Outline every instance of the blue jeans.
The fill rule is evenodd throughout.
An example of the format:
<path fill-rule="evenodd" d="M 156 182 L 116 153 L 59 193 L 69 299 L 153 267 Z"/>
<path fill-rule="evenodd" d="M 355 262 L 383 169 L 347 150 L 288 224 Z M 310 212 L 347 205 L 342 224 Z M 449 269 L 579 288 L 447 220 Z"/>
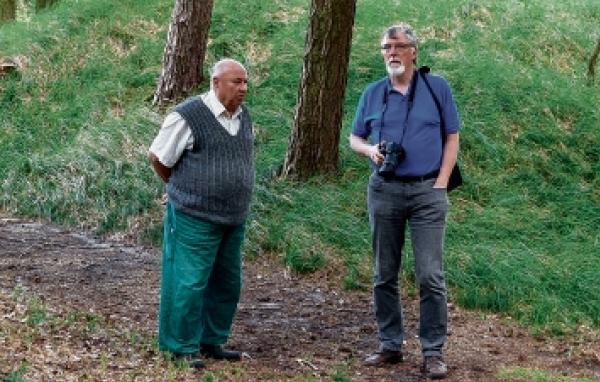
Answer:
<path fill-rule="evenodd" d="M 399 275 L 407 222 L 410 228 L 415 264 L 415 271 L 420 293 L 420 320 L 419 335 L 424 356 L 441 355 L 447 332 L 447 295 L 443 269 L 443 241 L 447 214 L 449 206 L 446 189 L 433 189 L 434 179 L 417 182 L 386 181 L 374 174 L 369 178 L 368 197 L 369 216 L 372 234 L 372 242 L 375 259 L 374 286 L 374 304 L 381 350 L 400 350 L 404 339 L 404 332 L 399 287 Z"/>

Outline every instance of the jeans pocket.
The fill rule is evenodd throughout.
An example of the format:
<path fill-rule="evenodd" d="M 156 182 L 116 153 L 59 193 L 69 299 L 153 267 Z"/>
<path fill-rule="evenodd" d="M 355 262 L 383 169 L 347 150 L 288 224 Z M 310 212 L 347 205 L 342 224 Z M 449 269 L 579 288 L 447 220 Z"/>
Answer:
<path fill-rule="evenodd" d="M 370 190 L 374 191 L 379 192 L 383 189 L 384 184 L 384 180 L 375 172 L 373 172 L 369 178 L 368 186 Z"/>

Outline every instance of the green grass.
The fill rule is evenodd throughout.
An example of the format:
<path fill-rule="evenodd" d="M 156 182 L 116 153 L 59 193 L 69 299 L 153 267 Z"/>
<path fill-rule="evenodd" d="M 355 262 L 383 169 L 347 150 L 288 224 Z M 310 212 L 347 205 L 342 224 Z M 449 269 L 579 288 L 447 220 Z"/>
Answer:
<path fill-rule="evenodd" d="M 291 128 L 301 70 L 309 2 L 296 0 L 236 2 L 225 0 L 215 3 L 207 65 L 224 56 L 235 57 L 248 65 L 252 86 L 247 100 L 257 131 L 257 185 L 248 227 L 246 251 L 253 258 L 269 251 L 279 255 L 282 263 L 299 272 L 312 272 L 325 267 L 343 267 L 343 288 L 369 288 L 371 259 L 366 204 L 367 164 L 349 150 L 347 139 L 356 103 L 364 87 L 384 74 L 377 45 L 383 27 L 402 20 L 410 22 L 421 36 L 419 61 L 449 79 L 455 93 L 463 124 L 460 160 L 467 184 L 451 195 L 452 208 L 448 226 L 446 266 L 452 299 L 466 307 L 506 313 L 528 324 L 560 334 L 582 323 L 600 327 L 600 231 L 600 146 L 600 91 L 585 79 L 587 61 L 600 34 L 600 4 L 594 0 L 506 2 L 457 0 L 399 4 L 391 0 L 358 2 L 340 149 L 340 172 L 334 176 L 314 178 L 305 184 L 273 179 L 271 174 L 283 161 Z M 21 73 L 0 79 L 0 208 L 7 212 L 90 229 L 102 234 L 126 232 L 145 242 L 160 242 L 162 208 L 158 202 L 164 188 L 147 163 L 146 151 L 164 115 L 147 104 L 158 78 L 172 4 L 155 0 L 129 0 L 121 2 L 63 0 L 25 22 L 0 25 L 0 56 L 20 56 L 27 66 Z M 403 266 L 403 281 L 413 283 L 410 253 Z"/>
<path fill-rule="evenodd" d="M 42 324 L 46 321 L 48 317 L 48 313 L 46 308 L 43 302 L 37 299 L 30 300 L 28 305 L 26 315 L 27 313 L 27 324 L 30 326 L 38 326 Z"/>
<path fill-rule="evenodd" d="M 595 379 L 583 377 L 584 378 L 576 378 L 535 369 L 527 368 L 522 368 L 503 368 L 498 373 L 498 377 L 505 381 L 516 382 L 594 382 Z"/>
<path fill-rule="evenodd" d="M 4 376 L 0 376 L 2 378 L 1 382 L 23 382 L 25 381 L 23 377 L 23 375 L 27 372 L 27 368 L 28 366 L 27 362 L 23 362 L 17 369 L 11 371 L 8 375 Z"/>

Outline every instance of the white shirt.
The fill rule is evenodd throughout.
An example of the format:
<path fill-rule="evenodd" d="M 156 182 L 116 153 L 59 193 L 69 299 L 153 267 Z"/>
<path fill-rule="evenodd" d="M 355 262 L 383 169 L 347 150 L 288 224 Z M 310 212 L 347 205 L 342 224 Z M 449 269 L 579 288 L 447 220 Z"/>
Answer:
<path fill-rule="evenodd" d="M 178 112 L 172 112 L 168 114 L 163 123 L 149 150 L 155 155 L 163 165 L 170 168 L 179 160 L 184 150 L 193 148 L 194 140 L 191 129 L 183 117 Z M 230 135 L 235 136 L 239 130 L 240 124 L 240 115 L 242 110 L 240 106 L 230 117 L 226 109 L 219 100 L 211 89 L 210 91 L 199 96 L 217 120 L 226 130 Z"/>

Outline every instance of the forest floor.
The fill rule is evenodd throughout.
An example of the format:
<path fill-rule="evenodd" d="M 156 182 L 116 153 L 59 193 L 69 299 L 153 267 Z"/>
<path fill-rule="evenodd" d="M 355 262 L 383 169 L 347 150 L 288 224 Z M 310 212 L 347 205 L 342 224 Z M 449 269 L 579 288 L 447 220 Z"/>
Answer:
<path fill-rule="evenodd" d="M 308 276 L 299 276 L 286 269 L 276 257 L 268 255 L 247 261 L 244 266 L 244 287 L 229 346 L 246 352 L 243 361 L 235 363 L 208 360 L 206 369 L 198 371 L 175 364 L 156 350 L 156 326 L 160 273 L 160 249 L 138 246 L 121 241 L 103 239 L 45 224 L 0 216 L 0 381 L 393 381 L 426 381 L 420 370 L 421 359 L 417 334 L 418 320 L 418 300 L 405 298 L 404 310 L 407 339 L 404 349 L 405 359 L 403 363 L 384 368 L 365 368 L 360 361 L 377 347 L 377 337 L 370 291 L 346 291 L 341 288 L 341 272 L 337 269 L 327 269 Z M 600 381 L 600 339 L 598 330 L 582 327 L 568 335 L 557 337 L 535 336 L 509 319 L 486 313 L 469 311 L 450 304 L 450 333 L 445 350 L 445 358 L 449 366 L 448 381 L 529 381 L 534 373 L 541 372 L 550 381 Z"/>

